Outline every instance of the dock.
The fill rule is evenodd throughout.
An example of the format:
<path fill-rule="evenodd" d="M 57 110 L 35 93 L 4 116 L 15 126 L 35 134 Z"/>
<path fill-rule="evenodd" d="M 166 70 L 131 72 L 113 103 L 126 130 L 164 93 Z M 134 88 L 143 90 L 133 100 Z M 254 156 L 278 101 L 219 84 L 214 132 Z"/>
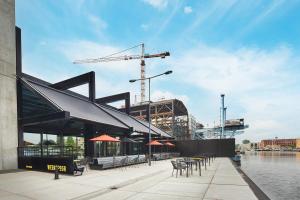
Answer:
<path fill-rule="evenodd" d="M 229 158 L 217 158 L 208 166 L 206 171 L 202 166 L 202 174 L 200 177 L 198 172 L 194 169 L 192 175 L 188 177 L 184 174 L 176 178 L 175 173 L 172 177 L 172 166 L 169 160 L 159 161 L 153 162 L 151 167 L 145 164 L 123 168 L 118 168 L 100 171 L 96 170 L 89 170 L 81 176 L 60 175 L 60 179 L 54 181 L 54 175 L 50 173 L 31 171 L 25 171 L 0 174 L 0 199 L 15 199 L 28 200 L 37 199 L 41 200 L 45 199 L 70 199 L 85 200 L 90 199 L 95 200 L 116 199 L 114 200 L 157 199 L 201 199 L 210 200 L 214 199 L 231 200 L 251 200 L 257 199 L 254 193 L 231 162 Z"/>

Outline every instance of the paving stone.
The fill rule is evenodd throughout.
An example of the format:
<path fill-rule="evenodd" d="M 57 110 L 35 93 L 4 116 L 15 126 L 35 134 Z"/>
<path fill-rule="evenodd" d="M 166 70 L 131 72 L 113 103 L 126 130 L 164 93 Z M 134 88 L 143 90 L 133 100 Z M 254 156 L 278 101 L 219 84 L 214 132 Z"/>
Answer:
<path fill-rule="evenodd" d="M 217 185 L 211 184 L 204 198 L 211 199 L 230 200 L 257 200 L 257 198 L 249 187 L 250 186 L 246 186 L 226 185 Z"/>
<path fill-rule="evenodd" d="M 158 199 L 192 199 L 222 199 L 226 200 L 245 199 L 249 200 L 256 199 L 255 195 L 234 167 L 228 158 L 217 158 L 206 170 L 202 166 L 202 177 L 195 169 L 193 174 L 188 177 L 184 175 L 176 177 L 171 175 L 172 171 L 172 167 L 170 160 L 154 162 L 151 168 L 146 164 L 135 167 L 119 168 L 100 171 L 98 170 L 90 170 L 81 176 L 73 176 L 60 174 L 60 180 L 54 180 L 54 175 L 51 173 L 47 173 L 31 171 L 27 171 L 15 173 L 0 174 L 0 199 L 37 199 L 41 200 L 56 199 L 89 199 L 96 200 L 109 199 L 120 200 L 127 199 L 131 200 L 140 199 L 149 199 L 153 200 Z M 117 186 L 117 189 L 110 189 Z"/>

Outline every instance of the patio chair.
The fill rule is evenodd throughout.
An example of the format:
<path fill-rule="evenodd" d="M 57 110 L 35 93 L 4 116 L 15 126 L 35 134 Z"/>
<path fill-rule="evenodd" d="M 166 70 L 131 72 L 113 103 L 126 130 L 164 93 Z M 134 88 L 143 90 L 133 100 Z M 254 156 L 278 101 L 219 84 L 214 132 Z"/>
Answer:
<path fill-rule="evenodd" d="M 148 165 L 146 164 L 149 163 L 149 158 L 150 160 L 149 154 L 146 154 L 145 156 L 145 160 L 144 165 Z"/>
<path fill-rule="evenodd" d="M 182 158 L 177 158 L 176 161 L 176 163 L 181 163 L 183 165 L 187 165 L 183 162 L 180 162 L 185 160 Z"/>
<path fill-rule="evenodd" d="M 137 156 L 132 160 L 132 164 L 136 167 L 138 166 L 139 162 L 139 155 Z"/>
<path fill-rule="evenodd" d="M 82 161 L 81 165 L 85 166 L 86 171 L 88 171 L 89 163 L 91 162 L 91 158 L 89 157 L 85 157 Z"/>
<path fill-rule="evenodd" d="M 121 166 L 123 170 L 123 166 L 125 170 L 126 168 L 126 167 L 128 164 L 128 160 L 127 156 L 123 158 L 122 158 L 120 162 L 120 166 Z"/>
<path fill-rule="evenodd" d="M 182 171 L 180 170 L 186 170 L 186 167 L 188 166 L 181 164 L 183 163 L 178 162 L 177 164 L 175 161 L 171 161 L 173 168 L 172 175 L 172 177 L 174 172 L 176 169 L 176 179 L 178 175 L 178 170 Z"/>
<path fill-rule="evenodd" d="M 75 176 L 78 172 L 82 173 L 79 175 L 82 175 L 84 171 L 84 168 L 86 167 L 78 165 L 75 161 L 74 163 L 74 174 Z"/>

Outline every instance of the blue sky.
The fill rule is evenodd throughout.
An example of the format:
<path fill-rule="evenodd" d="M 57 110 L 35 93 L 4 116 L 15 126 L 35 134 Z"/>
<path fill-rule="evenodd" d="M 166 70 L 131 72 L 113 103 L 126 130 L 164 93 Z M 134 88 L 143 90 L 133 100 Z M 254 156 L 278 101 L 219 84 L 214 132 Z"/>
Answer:
<path fill-rule="evenodd" d="M 139 83 L 131 84 L 127 80 L 139 77 L 139 60 L 82 65 L 72 65 L 74 59 L 101 57 L 135 45 L 144 42 L 146 46 L 146 53 L 156 53 L 170 50 L 171 56 L 163 60 L 159 59 L 146 60 L 146 74 L 151 75 L 163 72 L 170 69 L 175 72 L 171 75 L 156 79 L 152 85 L 152 100 L 163 98 L 178 98 L 185 102 L 190 112 L 202 123 L 212 125 L 219 120 L 220 93 L 226 93 L 227 118 L 237 118 L 244 117 L 250 128 L 242 135 L 237 137 L 238 141 L 245 138 L 255 141 L 276 136 L 284 138 L 300 137 L 300 106 L 298 102 L 300 85 L 299 72 L 300 56 L 300 11 L 300 1 L 295 0 L 285 1 L 244 1 L 224 0 L 220 1 L 182 0 L 98 0 L 68 0 L 64 1 L 16 0 L 16 24 L 22 29 L 23 61 L 24 72 L 40 77 L 51 82 L 54 82 L 92 70 L 96 71 L 97 97 L 109 95 L 120 92 L 131 91 L 133 100 L 135 95 L 139 95 Z M 87 86 L 73 89 L 87 95 Z M 127 54 L 140 54 L 140 49 L 134 49 Z"/>

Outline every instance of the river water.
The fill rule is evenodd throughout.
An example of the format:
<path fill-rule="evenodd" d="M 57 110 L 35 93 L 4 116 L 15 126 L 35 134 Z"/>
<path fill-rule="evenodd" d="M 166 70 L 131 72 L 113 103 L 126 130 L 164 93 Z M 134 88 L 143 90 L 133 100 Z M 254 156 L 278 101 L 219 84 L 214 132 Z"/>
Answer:
<path fill-rule="evenodd" d="M 241 163 L 241 168 L 266 194 L 269 197 L 273 200 L 300 200 L 300 152 L 281 152 L 275 151 L 273 152 L 247 152 L 242 156 Z"/>

